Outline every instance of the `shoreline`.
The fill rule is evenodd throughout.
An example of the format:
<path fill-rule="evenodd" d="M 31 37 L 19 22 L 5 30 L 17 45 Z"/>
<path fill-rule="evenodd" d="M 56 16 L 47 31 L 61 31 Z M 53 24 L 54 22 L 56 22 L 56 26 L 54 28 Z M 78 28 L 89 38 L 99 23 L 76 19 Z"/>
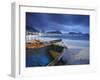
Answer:
<path fill-rule="evenodd" d="M 66 39 L 62 39 L 62 41 L 67 47 L 72 48 L 77 48 L 75 47 L 80 48 L 88 48 L 89 46 L 89 41 L 87 40 L 74 40 Z M 40 40 L 42 42 L 49 42 L 50 41 L 60 39 L 58 38 L 38 38 L 38 40 Z M 28 40 L 27 42 L 29 42 Z"/>

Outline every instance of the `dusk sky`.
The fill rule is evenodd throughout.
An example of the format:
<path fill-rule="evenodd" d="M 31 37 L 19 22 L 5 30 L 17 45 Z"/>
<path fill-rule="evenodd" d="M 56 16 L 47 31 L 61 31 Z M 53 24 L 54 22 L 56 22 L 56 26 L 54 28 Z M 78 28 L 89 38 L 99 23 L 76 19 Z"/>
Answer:
<path fill-rule="evenodd" d="M 40 31 L 46 31 L 44 32 L 54 30 L 60 31 L 64 33 L 65 32 L 76 32 L 89 33 L 89 15 L 78 15 L 72 14 L 74 15 L 68 14 L 58 14 L 44 13 L 31 13 L 27 12 L 26 15 L 26 25 L 34 28 Z"/>

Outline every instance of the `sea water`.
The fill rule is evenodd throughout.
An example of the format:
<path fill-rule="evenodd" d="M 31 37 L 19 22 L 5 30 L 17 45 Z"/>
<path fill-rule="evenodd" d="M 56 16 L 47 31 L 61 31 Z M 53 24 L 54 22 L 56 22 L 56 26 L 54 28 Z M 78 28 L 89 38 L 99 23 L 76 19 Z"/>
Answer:
<path fill-rule="evenodd" d="M 89 35 L 83 34 L 79 35 L 81 34 L 76 34 L 78 35 L 74 34 L 75 35 L 70 34 L 68 35 L 67 33 L 66 35 L 52 36 L 42 36 L 42 39 L 43 37 L 46 41 L 51 40 L 58 39 L 62 39 L 62 40 L 64 43 L 68 48 L 69 49 L 64 49 L 63 53 L 62 54 L 61 59 L 67 64 L 65 65 L 70 65 L 85 64 L 89 64 L 89 58 L 90 60 L 89 55 L 90 57 L 89 50 L 90 45 L 89 40 L 90 40 Z"/>
<path fill-rule="evenodd" d="M 33 38 L 37 38 L 41 40 L 48 41 L 59 39 L 63 39 L 61 40 L 65 43 L 64 44 L 69 48 L 64 50 L 66 51 L 64 51 L 62 57 L 61 55 L 61 59 L 67 64 L 65 65 L 72 64 L 72 65 L 79 64 L 89 64 L 89 35 L 87 35 L 83 34 L 85 35 L 80 34 L 82 35 L 79 34 L 75 35 L 77 34 L 72 35 L 72 34 L 67 35 L 69 34 L 61 34 L 63 35 L 59 35 L 53 36 L 55 35 L 47 36 L 40 36 L 36 37 L 38 36 L 34 37 L 33 35 Z M 38 54 L 36 53 L 31 54 L 33 55 L 27 55 L 26 58 L 26 67 L 30 67 L 41 66 L 45 66 L 51 62 L 50 58 L 49 57 L 48 55 L 47 57 L 45 50 L 44 50 L 45 48 L 41 49 L 40 49 Z"/>

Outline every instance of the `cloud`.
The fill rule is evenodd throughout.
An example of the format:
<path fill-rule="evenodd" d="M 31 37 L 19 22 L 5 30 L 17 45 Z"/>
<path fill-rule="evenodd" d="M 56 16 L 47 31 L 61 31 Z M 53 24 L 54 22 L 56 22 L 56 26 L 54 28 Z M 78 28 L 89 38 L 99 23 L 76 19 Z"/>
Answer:
<path fill-rule="evenodd" d="M 76 31 L 87 33 L 89 33 L 89 16 L 87 15 L 78 15 L 64 14 L 58 14 L 44 13 L 26 13 L 26 25 L 33 26 L 31 27 L 36 27 L 42 30 L 60 30 L 68 32 L 71 31 L 75 31 L 78 32 Z"/>

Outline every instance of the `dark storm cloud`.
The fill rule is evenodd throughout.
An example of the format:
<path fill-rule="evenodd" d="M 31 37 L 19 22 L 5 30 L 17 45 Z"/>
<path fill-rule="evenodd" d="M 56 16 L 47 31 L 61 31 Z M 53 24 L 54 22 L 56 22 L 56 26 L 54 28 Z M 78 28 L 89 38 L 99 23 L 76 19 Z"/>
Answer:
<path fill-rule="evenodd" d="M 76 31 L 80 32 L 89 33 L 89 16 L 87 15 L 78 15 L 64 14 L 52 14 L 48 13 L 50 14 L 46 13 L 26 13 L 26 25 L 30 26 L 34 28 L 38 28 L 37 29 L 46 31 L 49 30 L 57 30 L 69 32 L 70 31 Z"/>
<path fill-rule="evenodd" d="M 48 14 L 49 18 L 50 16 L 51 21 L 52 21 L 63 24 L 68 25 L 75 25 L 82 24 L 88 26 L 89 26 L 89 16 L 77 15 L 75 15 L 67 14 L 68 15 L 64 14 L 60 15 L 62 14 L 58 15 L 60 14 L 52 14 L 54 15 Z"/>

